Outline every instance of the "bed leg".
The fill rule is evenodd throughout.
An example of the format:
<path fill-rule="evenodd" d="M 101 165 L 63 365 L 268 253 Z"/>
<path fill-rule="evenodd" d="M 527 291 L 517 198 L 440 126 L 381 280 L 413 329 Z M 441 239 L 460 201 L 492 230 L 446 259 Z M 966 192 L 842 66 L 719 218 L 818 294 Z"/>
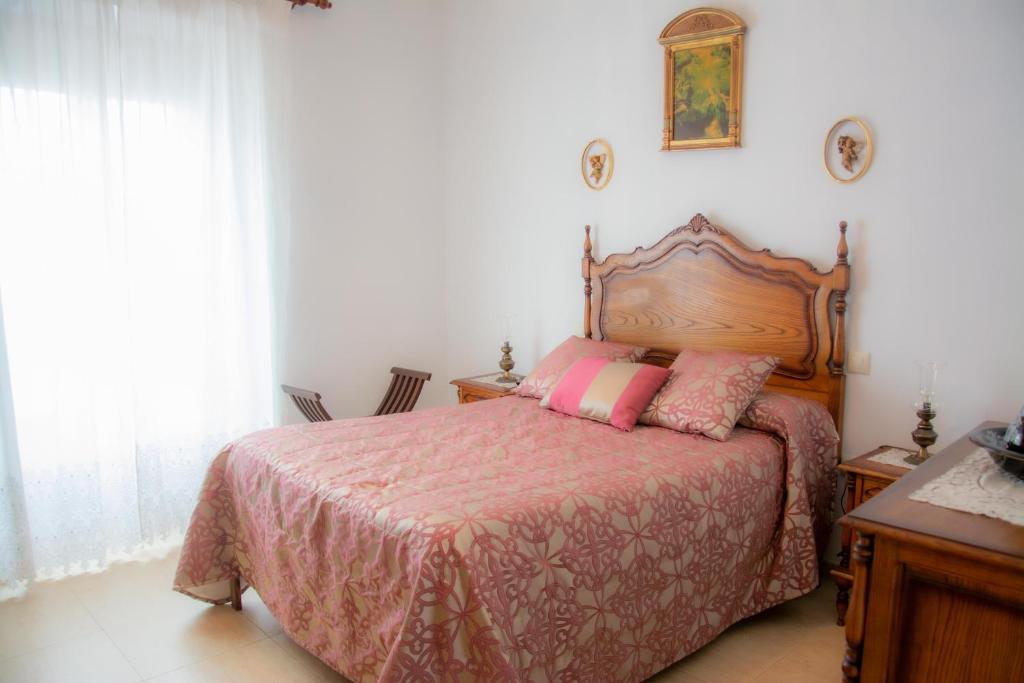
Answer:
<path fill-rule="evenodd" d="M 230 602 L 233 609 L 239 612 L 242 608 L 240 578 L 236 576 L 230 580 Z"/>

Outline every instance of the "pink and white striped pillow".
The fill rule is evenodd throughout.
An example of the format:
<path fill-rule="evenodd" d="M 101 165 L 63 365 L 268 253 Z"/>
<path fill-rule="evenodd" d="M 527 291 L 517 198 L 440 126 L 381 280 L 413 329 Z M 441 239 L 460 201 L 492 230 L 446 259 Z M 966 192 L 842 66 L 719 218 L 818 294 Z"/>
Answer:
<path fill-rule="evenodd" d="M 624 431 L 631 431 L 641 413 L 671 374 L 667 368 L 628 362 L 616 362 L 603 358 L 590 357 L 576 361 L 555 385 L 554 389 L 543 398 L 540 405 L 558 412 L 610 424 Z"/>
<path fill-rule="evenodd" d="M 552 391 L 559 380 L 575 361 L 584 358 L 603 358 L 614 361 L 639 361 L 649 349 L 616 342 L 594 340 L 571 336 L 547 355 L 521 383 L 516 391 L 520 396 L 542 398 Z"/>

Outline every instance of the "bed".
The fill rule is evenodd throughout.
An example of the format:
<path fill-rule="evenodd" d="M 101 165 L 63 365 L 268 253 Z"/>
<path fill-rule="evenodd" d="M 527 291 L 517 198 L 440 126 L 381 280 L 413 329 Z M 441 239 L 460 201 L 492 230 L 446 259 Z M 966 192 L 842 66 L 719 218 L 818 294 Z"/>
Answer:
<path fill-rule="evenodd" d="M 726 442 L 644 425 L 631 432 L 541 409 L 536 399 L 515 396 L 406 414 L 282 427 L 252 434 L 227 446 L 212 462 L 186 536 L 174 589 L 201 600 L 240 603 L 240 592 L 253 586 L 291 638 L 352 680 L 488 680 L 641 681 L 707 643 L 734 622 L 814 589 L 819 579 L 818 556 L 827 541 L 842 407 L 845 296 L 850 278 L 843 224 L 834 270 L 821 274 L 805 261 L 750 250 L 699 215 L 652 247 L 595 261 L 588 229 L 583 264 L 586 336 L 652 347 L 648 361 L 665 365 L 684 347 L 774 353 L 783 361 Z"/>

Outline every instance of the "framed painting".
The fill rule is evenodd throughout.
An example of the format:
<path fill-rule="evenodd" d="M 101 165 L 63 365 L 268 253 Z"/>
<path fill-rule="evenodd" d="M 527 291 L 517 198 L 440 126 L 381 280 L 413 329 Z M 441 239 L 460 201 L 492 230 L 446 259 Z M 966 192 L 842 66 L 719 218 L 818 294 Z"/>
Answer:
<path fill-rule="evenodd" d="M 663 150 L 681 150 L 740 146 L 740 125 L 744 23 L 733 13 L 725 10 L 701 8 L 683 13 L 669 23 L 658 38 L 665 51 L 664 63 L 665 73 Z"/>

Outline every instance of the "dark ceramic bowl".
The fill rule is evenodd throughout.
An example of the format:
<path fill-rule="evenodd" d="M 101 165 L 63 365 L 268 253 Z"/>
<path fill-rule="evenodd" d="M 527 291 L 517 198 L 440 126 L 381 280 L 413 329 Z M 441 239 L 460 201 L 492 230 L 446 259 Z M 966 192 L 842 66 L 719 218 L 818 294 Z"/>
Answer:
<path fill-rule="evenodd" d="M 1007 472 L 1019 478 L 1024 480 L 1024 453 L 1017 452 L 1007 449 L 1004 439 L 1005 428 L 1001 427 L 977 429 L 969 434 L 970 441 L 988 451 L 993 460 L 997 463 Z"/>

